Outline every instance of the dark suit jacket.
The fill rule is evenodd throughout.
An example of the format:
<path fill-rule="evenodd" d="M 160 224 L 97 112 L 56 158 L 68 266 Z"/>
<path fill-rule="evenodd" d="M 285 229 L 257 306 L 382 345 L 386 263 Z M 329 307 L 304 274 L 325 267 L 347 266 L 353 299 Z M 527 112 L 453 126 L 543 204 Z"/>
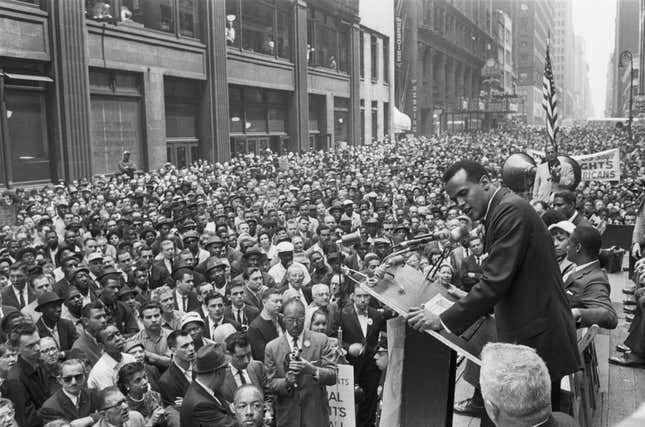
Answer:
<path fill-rule="evenodd" d="M 79 408 L 77 408 L 62 390 L 58 390 L 45 402 L 40 410 L 41 417 L 44 424 L 57 419 L 73 420 L 86 417 L 95 411 L 100 410 L 100 400 L 99 391 L 94 389 L 82 389 L 79 399 Z"/>
<path fill-rule="evenodd" d="M 507 189 L 500 189 L 493 197 L 484 223 L 486 228 L 485 247 L 489 255 L 482 267 L 483 275 L 481 279 L 466 296 L 458 301 L 440 316 L 443 323 L 451 332 L 460 335 L 479 318 L 487 314 L 494 308 L 497 331 L 499 341 L 526 345 L 534 348 L 547 364 L 553 382 L 580 368 L 580 359 L 578 351 L 574 324 L 566 296 L 551 237 L 543 221 L 528 202 Z"/>
<path fill-rule="evenodd" d="M 340 317 L 340 326 L 343 332 L 343 341 L 342 346 L 346 351 L 352 343 L 362 343 L 365 347 L 365 351 L 359 357 L 347 356 L 348 361 L 355 367 L 357 375 L 360 376 L 367 371 L 374 371 L 378 369 L 375 364 L 374 357 L 376 350 L 380 331 L 385 331 L 385 321 L 383 315 L 377 310 L 368 306 L 368 323 L 366 336 L 363 335 L 355 308 L 353 303 L 343 308 Z"/>
<path fill-rule="evenodd" d="M 262 311 L 263 307 L 263 305 L 261 295 L 257 295 L 257 296 L 250 291 L 246 286 L 244 289 L 245 289 L 244 303 L 251 306 L 255 307 L 260 311 Z"/>
<path fill-rule="evenodd" d="M 82 354 L 89 365 L 89 368 L 95 364 L 101 356 L 103 351 L 101 347 L 93 337 L 89 336 L 85 330 L 74 342 L 72 346 L 72 353 L 76 350 L 82 352 Z"/>
<path fill-rule="evenodd" d="M 596 324 L 603 328 L 610 329 L 616 328 L 618 322 L 617 315 L 612 305 L 610 298 L 610 287 L 607 275 L 600 267 L 599 260 L 595 263 L 581 270 L 571 273 L 568 277 L 565 284 L 565 289 L 571 308 L 578 308 L 581 313 L 580 323 L 582 327 L 586 327 Z"/>
<path fill-rule="evenodd" d="M 459 281 L 463 289 L 467 291 L 471 289 L 473 285 L 477 283 L 481 277 L 482 271 L 481 262 L 479 265 L 476 261 L 474 254 L 471 254 L 462 262 L 461 269 L 458 273 Z"/>
<path fill-rule="evenodd" d="M 243 318 L 241 325 L 245 325 L 247 326 L 259 315 L 260 311 L 255 307 L 251 306 L 245 303 L 242 309 Z M 230 322 L 235 324 L 239 323 L 235 317 L 236 313 L 231 306 L 227 306 L 224 310 L 224 319 Z"/>
<path fill-rule="evenodd" d="M 296 388 L 290 387 L 286 380 L 286 369 L 288 365 L 285 359 L 291 352 L 287 334 L 273 340 L 267 344 L 265 352 L 265 361 L 269 391 L 274 394 L 276 425 L 282 427 L 329 427 L 329 410 L 326 386 L 335 384 L 337 379 L 335 365 L 333 361 L 335 357 L 334 350 L 331 346 L 326 335 L 319 333 L 305 330 L 303 337 L 303 347 L 300 354 L 302 358 L 313 363 L 318 369 L 318 381 L 309 374 L 299 374 Z"/>
<path fill-rule="evenodd" d="M 200 308 L 202 304 L 201 303 L 198 298 L 197 294 L 194 292 L 189 292 L 187 296 L 187 306 L 188 306 L 186 311 L 193 311 Z M 175 292 L 173 294 L 175 298 L 174 305 L 175 303 L 175 310 L 178 310 L 179 308 L 180 301 L 177 300 L 177 296 Z"/>
<path fill-rule="evenodd" d="M 264 365 L 261 361 L 251 360 L 246 370 L 251 382 L 265 392 L 267 382 Z M 234 394 L 238 387 L 230 366 L 227 369 L 225 379 L 220 391 L 225 399 L 229 402 L 233 402 Z"/>
<path fill-rule="evenodd" d="M 48 385 L 45 381 L 46 375 L 44 367 L 41 366 L 33 367 L 20 356 L 16 365 L 11 368 L 8 374 L 6 382 L 6 397 L 13 401 L 15 412 L 15 419 L 20 427 L 41 427 L 43 423 L 37 411 L 45 402 L 50 397 Z"/>
<path fill-rule="evenodd" d="M 66 351 L 71 349 L 78 336 L 75 325 L 69 320 L 65 319 L 61 319 L 57 322 L 57 326 L 60 344 L 59 350 Z M 44 323 L 42 316 L 36 324 L 40 337 L 51 336 L 51 333 Z"/>
<path fill-rule="evenodd" d="M 175 404 L 175 400 L 179 397 L 183 397 L 188 389 L 189 384 L 186 378 L 176 365 L 175 363 L 171 363 L 167 370 L 166 370 L 159 380 L 159 386 L 164 405 L 171 406 Z"/>
<path fill-rule="evenodd" d="M 256 360 L 263 361 L 266 344 L 279 336 L 274 324 L 270 321 L 266 320 L 259 315 L 251 322 L 247 331 L 247 337 L 251 345 L 253 358 Z"/>
<path fill-rule="evenodd" d="M 230 410 L 228 404 L 219 391 L 214 391 L 217 400 L 206 391 L 202 386 L 193 381 L 188 388 L 184 397 L 180 412 L 180 423 L 181 427 L 208 427 L 212 426 L 225 427 L 234 427 L 238 425 L 235 417 Z"/>
<path fill-rule="evenodd" d="M 11 285 L 10 285 L 1 291 L 2 297 L 2 301 L 4 305 L 15 307 L 19 310 L 21 309 L 19 301 L 16 297 Z M 25 301 L 25 306 L 27 305 L 36 299 L 30 287 L 26 284 L 28 291 L 27 301 Z"/>
<path fill-rule="evenodd" d="M 163 261 L 164 260 L 157 260 L 151 265 L 149 277 L 150 285 L 152 289 L 159 287 L 165 284 L 169 284 L 172 288 L 174 285 L 174 281 L 170 273 L 167 269 Z"/>

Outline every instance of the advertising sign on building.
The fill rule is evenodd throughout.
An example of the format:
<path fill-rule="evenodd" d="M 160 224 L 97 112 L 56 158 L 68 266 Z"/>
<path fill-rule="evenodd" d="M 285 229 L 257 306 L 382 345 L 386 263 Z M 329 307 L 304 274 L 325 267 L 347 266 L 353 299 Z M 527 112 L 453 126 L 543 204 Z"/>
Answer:
<path fill-rule="evenodd" d="M 411 129 L 412 133 L 416 133 L 417 127 L 417 80 L 412 78 L 411 83 L 411 107 L 412 105 Z"/>
<path fill-rule="evenodd" d="M 397 16 L 395 19 L 395 67 L 400 68 L 402 64 L 402 56 L 403 34 L 403 22 L 402 18 Z"/>
<path fill-rule="evenodd" d="M 330 408 L 330 427 L 355 427 L 356 423 L 355 416 L 354 387 L 354 372 L 353 365 L 337 364 L 337 383 L 331 386 L 327 386 L 328 399 Z"/>

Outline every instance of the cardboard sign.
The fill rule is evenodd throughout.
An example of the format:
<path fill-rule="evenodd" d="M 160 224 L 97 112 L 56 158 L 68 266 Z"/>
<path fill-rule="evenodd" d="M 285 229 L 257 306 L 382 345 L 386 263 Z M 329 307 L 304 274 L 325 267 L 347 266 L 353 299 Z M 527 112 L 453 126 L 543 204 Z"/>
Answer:
<path fill-rule="evenodd" d="M 620 152 L 618 148 L 614 148 L 606 151 L 585 155 L 575 155 L 570 156 L 577 161 L 581 169 L 581 181 L 620 181 Z M 544 156 L 544 152 L 532 149 L 528 149 L 527 154 L 534 158 L 538 164 Z"/>
<path fill-rule="evenodd" d="M 328 398 L 330 409 L 330 427 L 355 427 L 356 423 L 355 413 L 354 390 L 354 371 L 352 365 L 338 364 L 337 383 L 331 386 L 327 386 Z"/>

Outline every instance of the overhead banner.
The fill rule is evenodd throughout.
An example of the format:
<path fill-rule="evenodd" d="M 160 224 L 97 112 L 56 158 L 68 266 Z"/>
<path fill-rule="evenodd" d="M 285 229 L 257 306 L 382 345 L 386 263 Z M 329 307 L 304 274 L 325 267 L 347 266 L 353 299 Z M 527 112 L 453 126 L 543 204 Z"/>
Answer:
<path fill-rule="evenodd" d="M 337 383 L 331 386 L 327 386 L 328 399 L 330 408 L 330 427 L 355 427 L 356 423 L 355 413 L 354 392 L 354 370 L 352 365 L 337 364 Z"/>
<path fill-rule="evenodd" d="M 620 152 L 618 148 L 608 150 L 588 155 L 575 155 L 571 157 L 577 161 L 581 168 L 581 181 L 620 181 Z M 544 157 L 544 152 L 538 150 L 528 149 L 527 153 L 539 163 Z"/>

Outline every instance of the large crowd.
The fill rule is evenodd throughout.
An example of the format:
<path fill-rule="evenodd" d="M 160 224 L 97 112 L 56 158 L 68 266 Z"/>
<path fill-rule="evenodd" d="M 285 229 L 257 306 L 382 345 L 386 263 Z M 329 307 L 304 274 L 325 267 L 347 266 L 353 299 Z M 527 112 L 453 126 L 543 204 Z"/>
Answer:
<path fill-rule="evenodd" d="M 3 193 L 0 209 L 15 211 L 15 223 L 4 225 L 0 233 L 0 382 L 0 414 L 22 426 L 162 426 L 233 425 L 328 426 L 327 386 L 336 383 L 336 363 L 354 366 L 357 426 L 377 426 L 380 391 L 387 363 L 386 320 L 393 315 L 355 284 L 366 276 L 372 276 L 394 245 L 417 236 L 466 226 L 471 233 L 455 245 L 446 240 L 431 242 L 405 255 L 405 262 L 458 296 L 478 281 L 485 254 L 482 225 L 469 219 L 443 190 L 442 173 L 453 162 L 467 158 L 481 162 L 495 179 L 500 179 L 503 161 L 513 152 L 545 148 L 544 130 L 527 127 L 508 128 L 435 137 L 405 138 L 323 152 L 240 155 L 224 163 L 197 162 L 181 170 L 170 164 L 146 173 L 124 166 L 122 172 L 32 189 L 19 188 Z M 606 224 L 633 224 L 637 219 L 645 167 L 642 137 L 636 130 L 632 141 L 619 129 L 562 128 L 558 138 L 560 154 L 585 154 L 620 147 L 623 179 L 619 182 L 583 182 L 573 191 L 554 192 L 548 201 L 533 201 L 557 240 L 570 242 L 576 215 L 602 232 Z M 554 243 L 565 274 L 567 249 Z M 203 405 L 207 397 L 214 398 L 218 405 Z"/>

